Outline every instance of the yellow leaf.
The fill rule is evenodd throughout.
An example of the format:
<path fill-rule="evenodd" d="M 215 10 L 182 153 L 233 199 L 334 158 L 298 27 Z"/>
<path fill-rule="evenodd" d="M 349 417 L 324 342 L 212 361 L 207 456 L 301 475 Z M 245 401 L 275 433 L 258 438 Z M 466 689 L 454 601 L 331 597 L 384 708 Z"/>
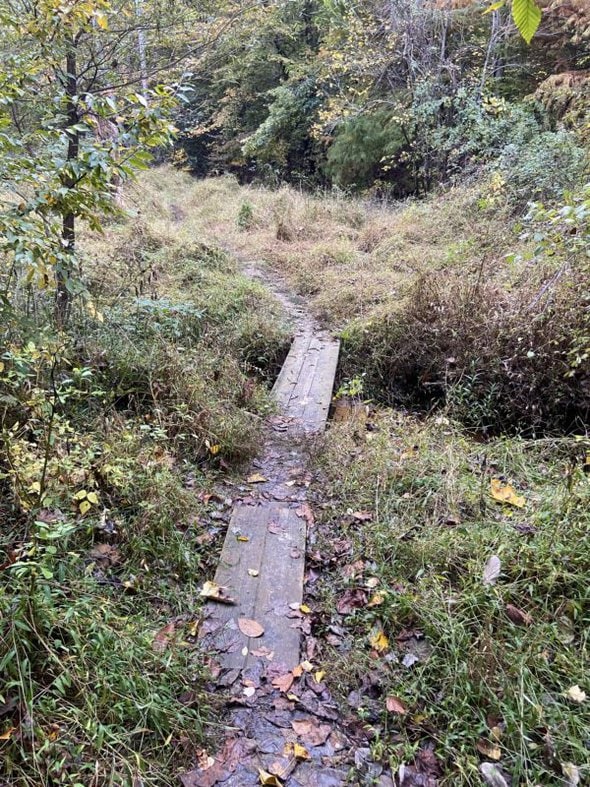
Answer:
<path fill-rule="evenodd" d="M 491 760 L 496 761 L 500 761 L 502 754 L 501 750 L 499 746 L 488 741 L 482 738 L 476 743 L 476 747 L 479 752 L 485 757 Z"/>
<path fill-rule="evenodd" d="M 305 614 L 310 614 L 312 610 L 311 609 L 310 607 L 304 604 L 301 604 L 299 608 L 302 613 Z"/>
<path fill-rule="evenodd" d="M 79 509 L 81 514 L 85 514 L 91 509 L 91 505 L 87 500 L 83 500 L 79 505 Z"/>
<path fill-rule="evenodd" d="M 247 478 L 247 483 L 252 484 L 260 483 L 264 483 L 268 480 L 267 479 L 259 473 L 254 473 Z"/>
<path fill-rule="evenodd" d="M 92 504 L 97 505 L 98 503 L 98 498 L 95 492 L 89 492 L 86 499 Z"/>
<path fill-rule="evenodd" d="M 0 362 L 0 372 L 3 372 L 4 370 L 4 363 L 2 362 Z"/>
<path fill-rule="evenodd" d="M 381 592 L 374 594 L 366 606 L 370 608 L 381 605 L 384 602 L 385 598 L 384 594 Z"/>
<path fill-rule="evenodd" d="M 85 490 L 81 490 L 76 493 L 75 498 L 77 500 L 82 500 L 86 498 L 87 496 L 87 491 Z"/>
<path fill-rule="evenodd" d="M 314 676 L 316 683 L 321 683 L 326 674 L 325 670 L 320 670 L 316 672 Z"/>
<path fill-rule="evenodd" d="M 13 726 L 14 727 L 9 727 L 5 732 L 0 735 L 0 740 L 8 740 L 10 739 L 17 728 Z"/>
<path fill-rule="evenodd" d="M 269 773 L 263 769 L 259 769 L 258 771 L 260 782 L 263 785 L 267 787 L 283 787 L 282 783 L 277 776 Z"/>
<path fill-rule="evenodd" d="M 237 541 L 242 542 L 249 542 L 249 537 L 242 535 L 238 535 L 237 537 Z"/>
<path fill-rule="evenodd" d="M 298 760 L 309 760 L 311 756 L 307 749 L 299 743 L 295 742 L 290 742 L 285 745 L 284 754 L 288 757 L 293 757 Z"/>
<path fill-rule="evenodd" d="M 525 507 L 525 497 L 517 495 L 514 489 L 511 485 L 502 483 L 499 479 L 493 478 L 491 481 L 491 488 L 490 492 L 493 499 L 499 502 L 521 508 Z"/>
<path fill-rule="evenodd" d="M 370 639 L 370 643 L 373 649 L 379 653 L 383 653 L 387 651 L 389 647 L 389 641 L 387 637 L 384 632 L 379 628 L 375 633 L 371 635 Z"/>
<path fill-rule="evenodd" d="M 106 16 L 103 14 L 98 12 L 95 14 L 95 18 L 98 25 L 102 30 L 104 30 L 108 29 L 108 22 Z"/>

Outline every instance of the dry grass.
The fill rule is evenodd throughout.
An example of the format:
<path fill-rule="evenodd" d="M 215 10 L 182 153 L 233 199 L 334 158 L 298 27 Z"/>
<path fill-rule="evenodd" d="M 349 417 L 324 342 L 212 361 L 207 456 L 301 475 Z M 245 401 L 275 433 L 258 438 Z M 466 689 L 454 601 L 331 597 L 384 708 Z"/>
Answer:
<path fill-rule="evenodd" d="M 353 318 L 367 319 L 402 301 L 412 283 L 427 271 L 461 268 L 468 273 L 502 258 L 513 239 L 501 210 L 490 213 L 478 209 L 478 194 L 473 190 L 459 189 L 422 203 L 399 203 L 394 207 L 332 194 L 310 195 L 285 186 L 277 191 L 255 186 L 240 186 L 233 178 L 223 177 L 198 181 L 169 167 L 161 167 L 145 174 L 135 188 L 143 204 L 160 205 L 162 184 L 169 193 L 177 192 L 176 210 L 187 220 L 179 222 L 174 219 L 174 210 L 150 218 L 150 230 L 155 233 L 192 233 L 197 227 L 201 238 L 207 242 L 224 244 L 243 258 L 261 260 L 287 276 L 294 289 L 309 298 L 310 306 L 321 319 L 334 327 L 342 327 Z M 252 209 L 247 229 L 239 226 L 238 218 L 244 205 Z M 134 198 L 132 190 L 128 207 L 133 207 Z"/>

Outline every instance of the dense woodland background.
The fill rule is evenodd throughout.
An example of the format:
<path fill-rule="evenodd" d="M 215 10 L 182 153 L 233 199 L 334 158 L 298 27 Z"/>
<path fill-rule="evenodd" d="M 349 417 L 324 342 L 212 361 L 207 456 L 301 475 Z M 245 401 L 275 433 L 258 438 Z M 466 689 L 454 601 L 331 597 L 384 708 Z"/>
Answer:
<path fill-rule="evenodd" d="M 363 744 L 382 768 L 412 767 L 416 785 L 578 785 L 588 778 L 589 485 L 590 345 L 590 7 L 587 0 L 523 0 L 489 5 L 465 0 L 193 0 L 0 0 L 0 785 L 171 785 L 213 746 L 222 714 L 207 686 L 216 664 L 198 648 L 200 585 L 212 575 L 228 515 L 219 482 L 239 483 L 242 466 L 259 448 L 264 418 L 274 407 L 268 392 L 289 346 L 290 329 L 278 300 L 242 272 L 241 262 L 257 259 L 302 297 L 315 317 L 343 338 L 336 396 L 366 420 L 334 423 L 312 461 L 319 528 L 312 624 L 328 685 L 344 711 L 373 731 Z M 379 605 L 335 613 L 356 577 L 341 570 L 345 560 L 378 578 L 386 592 Z M 393 653 L 400 631 L 419 631 L 430 655 L 408 672 Z M 367 644 L 377 622 L 392 642 L 392 658 L 376 661 Z M 502 579 L 493 589 L 481 584 L 489 554 L 501 555 Z M 410 710 L 392 719 L 383 699 L 393 694 Z M 482 781 L 481 762 L 496 763 L 497 782 Z M 371 783 L 362 769 L 351 774 L 351 784 Z M 505 491 L 504 501 L 489 492 L 495 478 Z M 371 511 L 362 528 L 350 511 Z"/>

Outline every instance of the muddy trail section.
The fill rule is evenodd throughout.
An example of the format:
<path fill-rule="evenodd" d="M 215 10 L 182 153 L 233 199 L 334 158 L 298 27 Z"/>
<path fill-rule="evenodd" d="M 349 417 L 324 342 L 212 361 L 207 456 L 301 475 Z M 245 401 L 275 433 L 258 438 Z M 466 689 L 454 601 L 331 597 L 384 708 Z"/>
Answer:
<path fill-rule="evenodd" d="M 208 600 L 199 634 L 203 651 L 211 657 L 214 703 L 223 709 L 216 752 L 200 752 L 197 767 L 180 777 L 184 787 L 271 785 L 289 787 L 335 787 L 346 784 L 377 783 L 386 787 L 394 782 L 371 769 L 368 745 L 358 720 L 343 720 L 324 680 L 325 672 L 315 660 L 319 642 L 313 637 L 308 607 L 303 603 L 305 583 L 314 581 L 313 568 L 306 571 L 305 554 L 316 543 L 314 514 L 307 497 L 312 478 L 308 467 L 314 441 L 326 426 L 339 354 L 339 341 L 318 326 L 302 304 L 288 294 L 284 285 L 261 269 L 244 265 L 246 273 L 269 288 L 286 308 L 294 328 L 292 346 L 272 392 L 279 411 L 266 419 L 264 444 L 241 485 L 233 493 L 233 508 L 214 582 L 204 585 Z"/>

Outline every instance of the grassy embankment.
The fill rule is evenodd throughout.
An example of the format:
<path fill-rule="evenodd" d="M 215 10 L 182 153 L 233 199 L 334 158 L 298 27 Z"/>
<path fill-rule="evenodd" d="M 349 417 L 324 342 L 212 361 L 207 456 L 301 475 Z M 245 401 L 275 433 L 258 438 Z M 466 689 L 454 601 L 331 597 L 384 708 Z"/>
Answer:
<path fill-rule="evenodd" d="M 46 327 L 45 310 L 51 307 L 41 297 L 6 336 L 0 370 L 2 402 L 2 549 L 0 580 L 0 783 L 25 785 L 92 784 L 176 785 L 178 769 L 193 764 L 196 748 L 216 721 L 204 688 L 208 670 L 196 645 L 200 583 L 211 576 L 224 524 L 207 516 L 208 509 L 224 517 L 229 507 L 208 496 L 221 469 L 235 466 L 255 453 L 259 440 L 261 418 L 270 406 L 265 380 L 273 376 L 284 352 L 286 336 L 280 305 L 261 287 L 243 277 L 231 257 L 202 243 L 199 229 L 185 203 L 191 200 L 191 180 L 168 183 L 152 173 L 123 195 L 130 218 L 109 224 L 103 236 L 86 234 L 82 240 L 85 277 L 93 305 L 76 307 L 67 334 L 55 335 Z"/>
<path fill-rule="evenodd" d="M 588 672 L 590 491 L 586 434 L 588 399 L 588 273 L 582 244 L 556 239 L 554 222 L 536 227 L 537 237 L 496 198 L 483 200 L 476 190 L 459 189 L 421 203 L 384 208 L 333 197 L 311 197 L 286 189 L 274 193 L 218 178 L 196 185 L 199 220 L 207 234 L 222 237 L 244 256 L 263 260 L 285 276 L 324 322 L 344 332 L 342 391 L 363 385 L 366 394 L 388 403 L 420 408 L 421 415 L 378 407 L 367 419 L 332 425 L 316 464 L 324 479 L 316 491 L 321 539 L 309 562 L 321 578 L 309 588 L 317 635 L 323 635 L 321 661 L 345 708 L 350 704 L 372 729 L 372 749 L 395 768 L 413 762 L 420 747 L 433 741 L 445 785 L 481 785 L 479 766 L 487 761 L 518 785 L 576 784 L 588 777 L 587 746 L 590 729 Z M 434 773 L 431 760 L 423 754 L 423 769 Z M 546 232 L 547 244 L 539 248 L 539 232 Z M 381 630 L 387 639 L 370 641 Z"/>

